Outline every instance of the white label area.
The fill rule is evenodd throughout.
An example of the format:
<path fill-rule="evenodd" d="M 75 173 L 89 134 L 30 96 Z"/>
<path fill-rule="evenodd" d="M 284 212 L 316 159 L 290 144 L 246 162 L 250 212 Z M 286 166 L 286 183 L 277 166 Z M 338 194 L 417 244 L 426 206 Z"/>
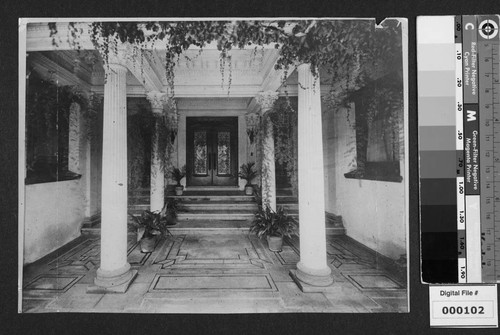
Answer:
<path fill-rule="evenodd" d="M 430 327 L 498 327 L 497 285 L 457 285 L 453 286 L 447 285 L 429 285 L 429 293 Z"/>
<path fill-rule="evenodd" d="M 480 213 L 480 195 L 465 195 L 466 207 L 466 247 L 467 269 L 467 283 L 482 283 L 481 251 L 481 227 L 480 222 L 481 218 Z"/>

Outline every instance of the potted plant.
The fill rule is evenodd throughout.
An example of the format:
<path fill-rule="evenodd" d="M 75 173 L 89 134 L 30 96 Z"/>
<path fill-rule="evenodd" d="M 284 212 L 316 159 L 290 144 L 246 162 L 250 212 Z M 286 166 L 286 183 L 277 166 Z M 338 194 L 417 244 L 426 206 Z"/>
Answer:
<path fill-rule="evenodd" d="M 176 225 L 177 221 L 177 215 L 180 210 L 181 210 L 179 204 L 178 200 L 174 198 L 168 198 L 168 199 L 161 213 L 165 218 L 167 227 L 168 226 Z"/>
<path fill-rule="evenodd" d="M 175 187 L 175 194 L 178 196 L 182 195 L 184 187 L 182 186 L 180 182 L 185 177 L 186 173 L 186 167 L 184 166 L 180 169 L 176 167 L 172 168 L 171 173 L 172 178 L 177 182 L 176 186 Z"/>
<path fill-rule="evenodd" d="M 254 168 L 255 163 L 253 162 L 249 162 L 240 166 L 239 177 L 245 180 L 246 180 L 245 190 L 245 194 L 248 195 L 252 195 L 253 193 L 253 187 L 251 183 L 254 178 L 258 175 L 258 173 Z"/>
<path fill-rule="evenodd" d="M 292 217 L 288 215 L 283 207 L 278 207 L 276 212 L 272 210 L 269 206 L 264 207 L 260 206 L 258 212 L 255 213 L 255 217 L 249 231 L 255 233 L 259 238 L 266 237 L 268 242 L 269 249 L 274 252 L 278 252 L 282 250 L 283 236 L 291 237 L 291 234 L 295 233 L 297 228 L 297 221 Z"/>
<path fill-rule="evenodd" d="M 144 231 L 140 241 L 141 252 L 146 253 L 150 253 L 154 250 L 158 237 L 171 235 L 167 227 L 173 221 L 166 216 L 167 211 L 167 204 L 162 211 L 153 211 L 146 210 L 141 213 L 141 216 L 137 217 L 129 214 L 133 220 L 133 226 L 138 229 L 143 229 Z"/>

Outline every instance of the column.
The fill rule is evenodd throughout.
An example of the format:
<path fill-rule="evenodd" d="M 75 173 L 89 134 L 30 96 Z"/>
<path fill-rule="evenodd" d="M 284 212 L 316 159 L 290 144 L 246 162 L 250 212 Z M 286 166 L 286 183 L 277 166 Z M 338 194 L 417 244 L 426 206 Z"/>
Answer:
<path fill-rule="evenodd" d="M 262 124 L 261 164 L 262 198 L 263 206 L 269 206 L 272 210 L 276 211 L 276 189 L 275 166 L 274 141 L 273 126 L 268 113 L 272 108 L 274 103 L 278 97 L 278 92 L 267 91 L 261 93 L 256 97 L 256 101 L 261 108 Z"/>
<path fill-rule="evenodd" d="M 124 293 L 137 274 L 136 270 L 131 270 L 130 265 L 127 261 L 127 203 L 128 199 L 127 184 L 127 117 L 126 94 L 126 80 L 127 68 L 118 62 L 112 61 L 110 57 L 104 90 L 102 178 L 101 223 L 101 262 L 94 281 L 95 285 L 88 288 L 87 293 L 100 293 L 107 292 Z"/>
<path fill-rule="evenodd" d="M 165 186 L 164 169 L 164 165 L 167 162 L 161 162 L 159 142 L 160 127 L 162 127 L 163 107 L 163 102 L 164 104 L 166 94 L 161 92 L 149 92 L 146 97 L 151 104 L 153 114 L 155 118 L 155 128 L 152 141 L 151 166 L 150 203 L 150 211 L 162 211 L 164 204 L 164 192 Z"/>
<path fill-rule="evenodd" d="M 297 265 L 297 271 L 291 275 L 299 280 L 299 286 L 304 290 L 303 283 L 314 286 L 329 286 L 333 281 L 326 257 L 326 249 L 324 183 L 322 123 L 320 88 L 319 78 L 314 78 L 309 64 L 302 64 L 297 67 L 299 84 L 298 93 L 298 177 L 300 240 L 300 261 Z"/>

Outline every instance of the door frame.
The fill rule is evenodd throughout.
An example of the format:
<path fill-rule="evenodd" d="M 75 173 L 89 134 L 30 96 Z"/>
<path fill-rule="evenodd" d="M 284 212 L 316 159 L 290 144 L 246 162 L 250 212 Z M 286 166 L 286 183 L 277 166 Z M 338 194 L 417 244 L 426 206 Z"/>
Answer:
<path fill-rule="evenodd" d="M 239 186 L 238 168 L 239 154 L 239 118 L 236 116 L 204 116 L 200 117 L 196 116 L 186 116 L 186 158 L 186 187 L 230 187 Z M 194 131 L 194 127 L 205 125 L 207 130 L 216 129 L 218 123 L 226 123 L 232 134 L 230 143 L 231 153 L 231 157 L 230 161 L 231 167 L 231 175 L 227 177 L 229 181 L 224 185 L 215 185 L 218 179 L 220 182 L 221 176 L 216 175 L 218 174 L 212 171 L 212 178 L 209 184 L 205 185 L 193 184 L 193 176 L 191 170 L 193 167 L 193 157 L 191 157 L 193 152 L 192 138 Z"/>

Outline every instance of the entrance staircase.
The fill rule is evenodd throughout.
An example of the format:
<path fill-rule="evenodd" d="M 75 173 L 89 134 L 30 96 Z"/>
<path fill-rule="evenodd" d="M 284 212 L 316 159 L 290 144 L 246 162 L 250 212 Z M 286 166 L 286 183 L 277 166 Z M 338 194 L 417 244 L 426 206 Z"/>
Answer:
<path fill-rule="evenodd" d="M 178 224 L 168 229 L 176 232 L 191 231 L 196 229 L 211 230 L 221 232 L 226 232 L 235 230 L 242 231 L 247 231 L 258 208 L 254 196 L 249 196 L 236 188 L 191 189 L 184 191 L 183 195 L 177 196 L 169 192 L 165 197 L 177 199 L 179 204 Z M 144 210 L 149 209 L 149 190 L 139 190 L 129 196 L 129 214 L 138 215 Z"/>
<path fill-rule="evenodd" d="M 205 232 L 224 233 L 237 231 L 246 232 L 250 226 L 258 207 L 254 196 L 249 196 L 236 188 L 201 188 L 197 189 L 189 188 L 180 196 L 175 196 L 172 191 L 167 192 L 166 198 L 173 198 L 178 200 L 180 210 L 178 214 L 178 224 L 169 228 L 172 232 L 185 233 L 201 229 Z M 136 216 L 141 215 L 142 211 L 150 209 L 150 190 L 145 188 L 133 191 L 129 195 L 129 213 Z M 297 196 L 294 196 L 291 188 L 278 188 L 277 193 L 277 205 L 285 207 L 287 214 L 293 216 L 298 222 L 299 216 L 298 201 Z M 346 233 L 343 226 L 341 217 L 326 213 L 326 235 L 342 235 Z M 84 226 L 82 231 L 100 230 L 100 218 L 91 224 Z"/>

